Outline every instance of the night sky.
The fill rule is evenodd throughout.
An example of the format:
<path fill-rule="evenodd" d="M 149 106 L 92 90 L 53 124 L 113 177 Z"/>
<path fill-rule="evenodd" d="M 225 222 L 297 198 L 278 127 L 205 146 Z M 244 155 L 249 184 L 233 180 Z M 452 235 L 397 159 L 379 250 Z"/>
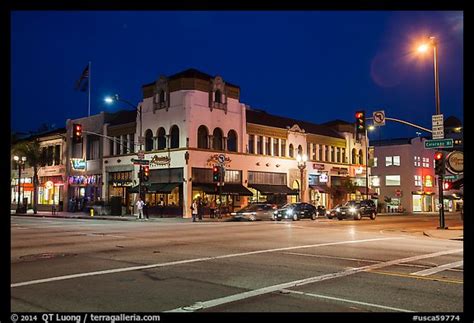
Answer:
<path fill-rule="evenodd" d="M 439 39 L 439 63 L 441 110 L 445 117 L 454 115 L 463 121 L 463 12 L 435 11 L 329 11 L 229 12 L 183 11 L 13 11 L 11 17 L 11 126 L 14 131 L 36 130 L 43 122 L 64 128 L 66 119 L 87 116 L 87 92 L 76 91 L 73 85 L 91 60 L 91 114 L 131 107 L 124 105 L 109 106 L 103 100 L 105 96 L 117 93 L 123 98 L 136 103 L 142 99 L 141 86 L 154 81 L 161 75 L 171 75 L 189 68 L 195 68 L 211 75 L 221 75 L 224 80 L 241 87 L 241 102 L 274 114 L 319 123 L 337 119 L 353 122 L 355 110 L 365 109 L 369 115 L 378 110 L 385 110 L 386 116 L 414 122 L 431 129 L 431 115 L 435 113 L 434 80 L 432 51 L 424 57 L 414 52 L 416 42 L 434 35 Z M 402 125 L 388 123 L 370 136 L 374 139 L 415 136 L 416 129 Z"/>

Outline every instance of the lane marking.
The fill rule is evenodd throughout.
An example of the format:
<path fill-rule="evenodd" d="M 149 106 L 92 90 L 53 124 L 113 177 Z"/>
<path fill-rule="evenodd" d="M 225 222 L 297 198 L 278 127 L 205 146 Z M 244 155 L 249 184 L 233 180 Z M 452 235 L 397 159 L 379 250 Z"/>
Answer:
<path fill-rule="evenodd" d="M 327 296 L 325 295 L 309 293 L 284 289 L 283 292 L 291 293 L 296 294 L 313 297 L 326 299 L 331 300 L 356 304 L 365 306 L 378 308 L 386 310 L 390 310 L 398 312 L 414 312 L 414 311 L 398 308 L 386 306 L 370 303 L 352 300 L 341 298 Z"/>
<path fill-rule="evenodd" d="M 146 269 L 192 263 L 197 262 L 208 261 L 243 256 L 282 251 L 306 248 L 330 246 L 336 245 L 380 241 L 403 239 L 402 237 L 394 237 L 392 238 L 379 238 L 359 240 L 344 241 L 327 243 L 308 245 L 297 246 L 280 248 L 260 250 L 248 252 L 224 255 L 191 259 L 170 262 L 121 268 L 106 270 L 82 273 L 60 276 L 23 282 L 11 284 L 11 288 L 23 286 L 32 285 L 50 282 L 83 277 L 109 274 Z"/>
<path fill-rule="evenodd" d="M 412 275 L 423 276 L 427 276 L 449 269 L 458 267 L 463 266 L 463 260 L 455 262 L 451 263 L 450 263 L 420 271 L 413 273 L 409 274 Z"/>
<path fill-rule="evenodd" d="M 402 263 L 416 261 L 429 258 L 437 257 L 449 254 L 458 253 L 463 251 L 463 249 L 453 249 L 455 250 L 450 250 L 398 259 L 371 265 L 355 268 L 347 269 L 343 271 L 303 279 L 284 283 L 266 287 L 241 293 L 223 297 L 207 301 L 194 303 L 194 305 L 177 308 L 166 312 L 190 312 L 194 306 L 204 309 L 238 301 L 245 299 L 286 289 L 305 285 L 323 281 L 347 276 L 371 270 L 378 269 L 399 264 Z"/>
<path fill-rule="evenodd" d="M 392 272 L 376 271 L 369 271 L 369 273 L 379 274 L 384 275 L 400 277 L 414 279 L 426 280 L 435 281 L 445 282 L 448 283 L 463 284 L 463 281 L 461 280 L 450 279 L 433 277 L 417 276 L 415 276 L 411 274 Z"/>

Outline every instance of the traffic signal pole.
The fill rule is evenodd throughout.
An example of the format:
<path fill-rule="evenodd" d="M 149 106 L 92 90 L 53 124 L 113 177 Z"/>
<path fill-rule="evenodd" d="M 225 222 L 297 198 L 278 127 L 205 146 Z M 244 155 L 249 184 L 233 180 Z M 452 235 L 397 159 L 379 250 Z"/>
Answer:
<path fill-rule="evenodd" d="M 438 176 L 439 196 L 440 203 L 438 204 L 440 205 L 439 210 L 439 220 L 440 222 L 439 229 L 446 229 L 445 225 L 444 208 L 444 200 L 443 183 L 444 163 L 443 165 L 443 173 L 439 174 Z"/>

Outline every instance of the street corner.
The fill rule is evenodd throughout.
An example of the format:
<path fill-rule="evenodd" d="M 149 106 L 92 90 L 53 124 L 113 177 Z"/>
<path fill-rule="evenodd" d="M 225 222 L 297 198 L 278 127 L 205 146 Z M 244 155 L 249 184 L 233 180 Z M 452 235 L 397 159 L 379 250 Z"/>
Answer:
<path fill-rule="evenodd" d="M 445 229 L 439 229 L 427 230 L 423 231 L 423 235 L 432 238 L 441 239 L 454 240 L 463 241 L 463 228 L 461 227 L 453 227 L 451 228 L 449 227 Z"/>

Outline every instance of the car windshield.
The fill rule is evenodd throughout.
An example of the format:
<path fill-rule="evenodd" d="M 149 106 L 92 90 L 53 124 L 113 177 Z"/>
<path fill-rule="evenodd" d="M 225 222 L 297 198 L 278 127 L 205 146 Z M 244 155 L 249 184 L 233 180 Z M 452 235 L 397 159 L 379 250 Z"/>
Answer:
<path fill-rule="evenodd" d="M 290 208 L 296 206 L 292 203 L 288 203 L 283 206 L 280 208 L 285 209 Z"/>
<path fill-rule="evenodd" d="M 345 203 L 344 206 L 349 207 L 353 207 L 357 205 L 356 201 L 349 201 Z"/>

